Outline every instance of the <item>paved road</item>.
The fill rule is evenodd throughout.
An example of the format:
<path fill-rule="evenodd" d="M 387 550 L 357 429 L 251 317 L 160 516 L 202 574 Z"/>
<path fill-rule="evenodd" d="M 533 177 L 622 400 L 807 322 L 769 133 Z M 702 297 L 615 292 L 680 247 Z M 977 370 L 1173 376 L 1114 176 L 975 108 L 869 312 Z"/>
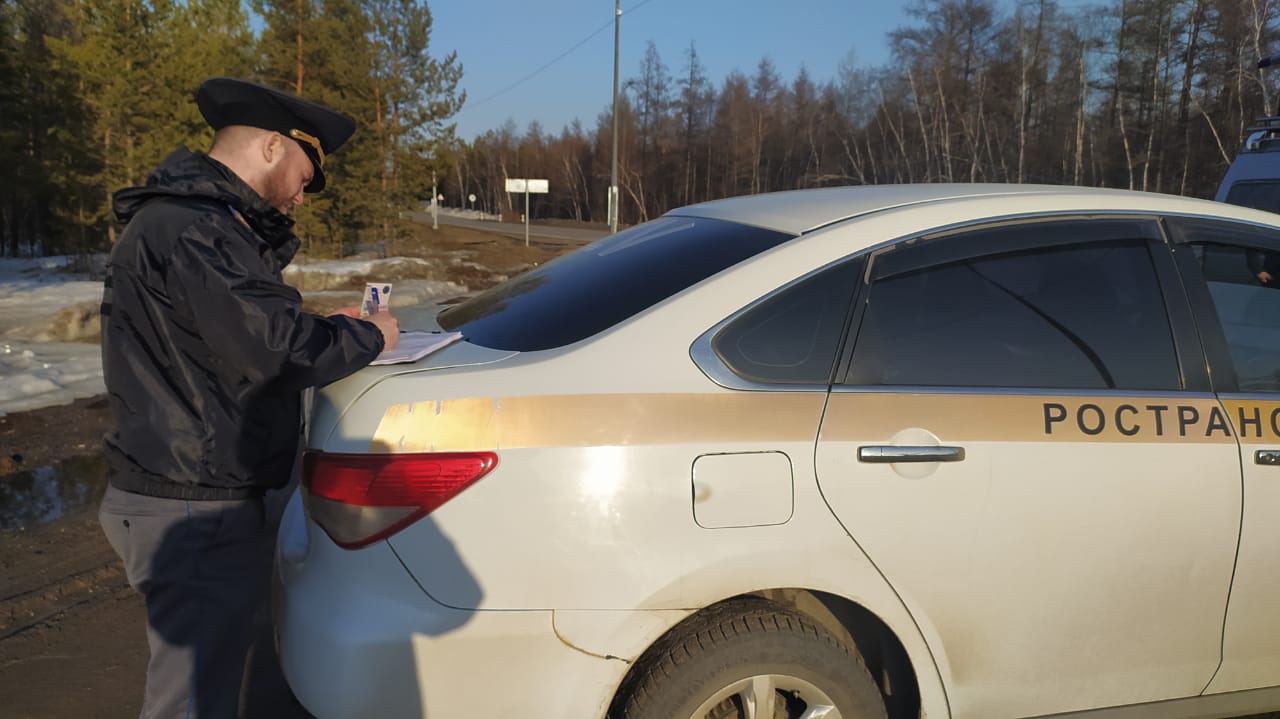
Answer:
<path fill-rule="evenodd" d="M 528 226 L 529 239 L 538 238 L 541 244 L 553 243 L 585 244 L 601 238 L 608 234 L 607 230 L 560 227 L 533 223 Z M 517 223 L 509 223 L 475 220 L 456 217 L 441 213 L 438 219 L 441 224 L 446 224 L 500 234 L 518 239 L 525 239 L 525 225 Z M 431 215 L 427 212 L 416 212 L 411 214 L 415 221 L 431 224 Z"/>

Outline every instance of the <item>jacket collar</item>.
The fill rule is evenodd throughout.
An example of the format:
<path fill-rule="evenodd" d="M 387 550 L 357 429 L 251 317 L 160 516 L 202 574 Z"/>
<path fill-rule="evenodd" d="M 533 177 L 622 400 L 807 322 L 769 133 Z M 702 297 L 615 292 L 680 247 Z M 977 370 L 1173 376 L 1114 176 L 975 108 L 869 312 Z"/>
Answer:
<path fill-rule="evenodd" d="M 294 221 L 270 205 L 252 188 L 226 166 L 202 153 L 193 153 L 183 146 L 170 155 L 148 178 L 145 185 L 121 190 L 113 195 L 113 209 L 118 222 L 127 223 L 147 201 L 160 197 L 204 198 L 227 205 L 263 240 L 270 246 L 277 259 L 286 264 L 295 254 L 300 243 L 292 231 Z"/>

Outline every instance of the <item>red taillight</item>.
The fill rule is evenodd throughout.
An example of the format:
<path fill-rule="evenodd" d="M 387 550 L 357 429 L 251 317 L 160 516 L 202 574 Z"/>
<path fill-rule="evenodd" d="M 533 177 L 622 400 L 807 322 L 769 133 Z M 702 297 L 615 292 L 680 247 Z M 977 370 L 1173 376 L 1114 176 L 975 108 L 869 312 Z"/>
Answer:
<path fill-rule="evenodd" d="M 390 536 L 434 510 L 493 469 L 498 461 L 495 453 L 487 452 L 404 454 L 340 454 L 308 451 L 303 454 L 302 483 L 308 491 L 308 510 L 312 517 L 339 546 L 349 549 L 362 547 Z"/>

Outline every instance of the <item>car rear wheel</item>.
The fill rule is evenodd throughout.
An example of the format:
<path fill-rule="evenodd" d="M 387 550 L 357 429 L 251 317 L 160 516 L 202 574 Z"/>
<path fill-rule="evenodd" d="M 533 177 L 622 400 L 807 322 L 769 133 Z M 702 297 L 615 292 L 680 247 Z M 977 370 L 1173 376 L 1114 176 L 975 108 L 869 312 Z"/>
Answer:
<path fill-rule="evenodd" d="M 803 615 L 766 602 L 751 602 L 736 607 L 730 605 L 678 632 L 640 671 L 619 715 L 624 719 L 872 719 L 886 718 L 883 699 L 857 651 Z"/>

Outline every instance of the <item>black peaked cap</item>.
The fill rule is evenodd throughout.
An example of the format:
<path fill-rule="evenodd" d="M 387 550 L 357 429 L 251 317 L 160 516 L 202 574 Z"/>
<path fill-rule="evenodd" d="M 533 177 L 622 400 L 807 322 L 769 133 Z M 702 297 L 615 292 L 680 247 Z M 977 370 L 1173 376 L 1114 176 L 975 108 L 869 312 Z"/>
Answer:
<path fill-rule="evenodd" d="M 319 192 L 325 187 L 324 158 L 341 147 L 355 131 L 355 120 L 349 116 L 300 97 L 248 81 L 226 77 L 217 77 L 206 80 L 197 90 L 196 101 L 202 116 L 215 131 L 227 126 L 242 125 L 275 131 L 295 140 L 311 160 L 314 170 L 312 181 L 304 188 L 307 193 Z"/>

